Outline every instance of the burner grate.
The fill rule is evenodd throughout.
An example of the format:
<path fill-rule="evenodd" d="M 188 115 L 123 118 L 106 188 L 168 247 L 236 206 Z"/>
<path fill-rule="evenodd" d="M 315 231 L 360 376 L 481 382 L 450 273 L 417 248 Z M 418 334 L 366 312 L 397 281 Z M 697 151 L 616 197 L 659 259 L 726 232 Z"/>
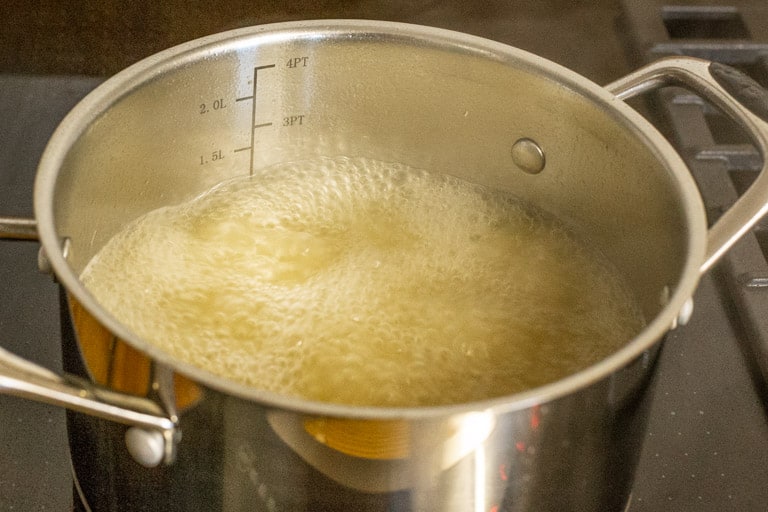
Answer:
<path fill-rule="evenodd" d="M 641 2 L 623 0 L 622 6 L 630 53 L 636 60 L 635 65 L 651 62 L 665 56 L 686 55 L 720 62 L 738 68 L 768 89 L 768 4 L 761 0 L 725 6 L 718 5 L 672 6 L 652 0 Z M 761 167 L 762 159 L 747 137 L 725 116 L 698 97 L 682 89 L 670 88 L 659 91 L 653 99 L 652 111 L 684 158 L 699 186 L 711 224 L 751 185 Z M 726 254 L 718 265 L 716 274 L 729 301 L 729 315 L 742 336 L 762 388 L 768 381 L 768 219 L 764 219 L 755 229 Z"/>
<path fill-rule="evenodd" d="M 661 11 L 662 21 L 670 38 L 675 39 L 745 39 L 749 38 L 749 33 L 738 9 L 730 6 L 715 6 L 711 7 L 689 6 L 662 6 Z"/>

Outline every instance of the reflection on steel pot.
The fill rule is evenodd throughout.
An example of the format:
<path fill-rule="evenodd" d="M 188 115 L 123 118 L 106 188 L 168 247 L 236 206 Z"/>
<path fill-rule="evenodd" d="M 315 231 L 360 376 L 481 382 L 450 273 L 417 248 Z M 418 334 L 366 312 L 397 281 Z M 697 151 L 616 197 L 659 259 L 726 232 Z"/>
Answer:
<path fill-rule="evenodd" d="M 659 86 L 677 84 L 689 87 L 738 120 L 764 155 L 768 138 L 765 93 L 729 70 L 690 58 L 661 61 L 603 89 L 563 68 L 514 48 L 463 34 L 403 24 L 362 21 L 319 21 L 262 26 L 216 35 L 173 48 L 134 65 L 103 84 L 73 110 L 53 136 L 40 163 L 34 198 L 37 229 L 47 258 L 61 284 L 66 376 L 57 376 L 2 352 L 0 390 L 77 409 L 68 416 L 74 468 L 81 492 L 93 510 L 404 510 L 619 511 L 625 506 L 640 445 L 653 367 L 665 333 L 690 316 L 691 298 L 699 277 L 768 209 L 768 179 L 763 172 L 750 189 L 708 232 L 698 192 L 682 161 L 656 130 L 621 100 Z M 169 357 L 119 323 L 92 298 L 78 278 L 88 260 L 125 224 L 152 209 L 184 201 L 220 182 L 276 163 L 351 154 L 450 174 L 511 193 L 564 221 L 573 231 L 596 244 L 629 283 L 649 324 L 610 356 L 584 370 L 553 383 L 514 395 L 460 405 L 404 408 L 351 407 L 289 398 L 236 384 Z M 741 97 L 749 93 L 749 111 L 730 95 Z"/>

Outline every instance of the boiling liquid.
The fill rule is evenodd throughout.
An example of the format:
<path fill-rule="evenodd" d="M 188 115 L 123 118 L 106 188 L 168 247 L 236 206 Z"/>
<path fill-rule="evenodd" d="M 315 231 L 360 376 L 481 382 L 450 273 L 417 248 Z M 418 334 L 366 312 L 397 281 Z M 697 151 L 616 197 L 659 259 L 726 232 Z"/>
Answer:
<path fill-rule="evenodd" d="M 221 376 L 254 387 L 315 400 L 359 405 L 406 406 L 458 403 L 514 393 L 564 377 L 602 359 L 632 337 L 643 324 L 636 305 L 608 264 L 549 218 L 534 213 L 511 197 L 451 177 L 363 159 L 336 159 L 279 166 L 265 170 L 257 176 L 226 182 L 191 202 L 150 212 L 113 238 L 89 264 L 81 278 L 103 306 L 136 333 L 174 357 Z"/>

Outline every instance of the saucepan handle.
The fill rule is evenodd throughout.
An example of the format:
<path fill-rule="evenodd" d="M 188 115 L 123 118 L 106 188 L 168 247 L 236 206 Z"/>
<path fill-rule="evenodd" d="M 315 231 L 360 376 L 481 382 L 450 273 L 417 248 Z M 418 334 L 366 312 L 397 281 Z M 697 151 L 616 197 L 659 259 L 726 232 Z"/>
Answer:
<path fill-rule="evenodd" d="M 92 385 L 76 377 L 68 375 L 61 376 L 53 372 L 0 348 L 0 393 L 21 397 L 66 408 L 132 426 L 159 432 L 163 437 L 163 450 L 167 444 L 170 449 L 175 443 L 176 425 L 172 418 L 165 417 L 160 406 L 153 401 L 148 399 L 115 392 L 108 389 Z M 160 459 L 167 462 L 173 457 L 173 453 L 163 454 Z"/>
<path fill-rule="evenodd" d="M 34 219 L 11 217 L 0 217 L 0 239 L 17 240 L 25 240 L 38 241 L 37 224 Z"/>
<path fill-rule="evenodd" d="M 762 170 L 748 190 L 718 220 L 709 230 L 706 257 L 700 269 L 702 273 L 710 269 L 731 246 L 753 227 L 768 211 L 768 178 L 766 158 L 768 151 L 768 92 L 748 76 L 727 65 L 689 57 L 670 57 L 652 63 L 606 86 L 607 90 L 623 100 L 664 86 L 682 86 L 703 97 L 740 125 L 750 136 L 763 161 Z"/>
<path fill-rule="evenodd" d="M 128 448 L 134 458 L 141 464 L 148 467 L 171 463 L 175 458 L 176 445 L 180 434 L 177 427 L 177 419 L 174 414 L 169 414 L 157 403 L 150 399 L 116 392 L 90 383 L 72 375 L 61 375 L 26 360 L 0 347 L 0 394 L 17 396 L 70 409 L 131 426 L 126 437 Z M 0 239 L 15 240 L 37 240 L 36 222 L 31 219 L 0 217 Z M 172 389 L 172 377 L 169 372 L 157 367 L 154 377 L 159 389 Z"/>

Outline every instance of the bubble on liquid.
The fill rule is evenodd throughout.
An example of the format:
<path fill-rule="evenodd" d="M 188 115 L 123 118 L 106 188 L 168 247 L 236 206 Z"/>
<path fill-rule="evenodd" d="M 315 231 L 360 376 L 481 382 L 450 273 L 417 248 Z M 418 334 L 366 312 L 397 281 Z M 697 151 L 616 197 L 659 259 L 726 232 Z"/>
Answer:
<path fill-rule="evenodd" d="M 463 402 L 512 393 L 559 379 L 603 358 L 629 339 L 643 325 L 637 307 L 610 265 L 554 222 L 508 195 L 444 175 L 366 159 L 337 158 L 286 164 L 265 169 L 253 176 L 225 182 L 188 203 L 147 213 L 111 240 L 89 264 L 81 278 L 102 305 L 136 333 L 181 360 L 246 385 L 322 401 L 383 406 L 431 405 Z"/>

